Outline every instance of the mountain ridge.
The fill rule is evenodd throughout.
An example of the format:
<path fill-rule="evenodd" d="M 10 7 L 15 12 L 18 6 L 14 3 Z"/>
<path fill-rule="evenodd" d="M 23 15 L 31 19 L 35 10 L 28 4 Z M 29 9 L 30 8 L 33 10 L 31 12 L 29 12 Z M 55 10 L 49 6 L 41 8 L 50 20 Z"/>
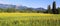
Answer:
<path fill-rule="evenodd" d="M 25 6 L 20 6 L 8 4 L 0 4 L 0 8 L 12 8 L 23 9 L 30 8 Z M 40 11 L 45 10 L 46 10 L 46 9 L 39 7 L 41 8 L 33 8 L 31 9 L 38 10 L 42 10 Z"/>

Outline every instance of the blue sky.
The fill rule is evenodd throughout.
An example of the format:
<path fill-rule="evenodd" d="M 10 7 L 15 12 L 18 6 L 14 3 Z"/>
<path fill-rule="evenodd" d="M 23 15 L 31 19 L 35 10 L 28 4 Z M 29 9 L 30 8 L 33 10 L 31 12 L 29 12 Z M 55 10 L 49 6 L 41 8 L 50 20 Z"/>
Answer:
<path fill-rule="evenodd" d="M 21 5 L 29 7 L 37 8 L 40 7 L 47 8 L 48 5 L 52 5 L 53 1 L 56 1 L 57 5 L 56 3 L 57 7 L 60 7 L 60 0 L 0 0 L 0 3 L 5 4 L 10 4 L 17 5 Z"/>

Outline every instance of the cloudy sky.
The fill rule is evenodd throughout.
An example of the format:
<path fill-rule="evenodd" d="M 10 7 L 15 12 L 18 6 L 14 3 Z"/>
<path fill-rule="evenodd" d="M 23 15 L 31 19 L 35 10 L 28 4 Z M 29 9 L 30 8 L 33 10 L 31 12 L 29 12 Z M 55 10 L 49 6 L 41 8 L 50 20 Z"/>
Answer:
<path fill-rule="evenodd" d="M 0 0 L 0 4 L 8 4 L 17 5 L 21 5 L 29 7 L 37 8 L 40 7 L 47 8 L 48 5 L 52 5 L 53 1 L 57 1 L 56 2 L 57 7 L 60 7 L 60 0 Z"/>

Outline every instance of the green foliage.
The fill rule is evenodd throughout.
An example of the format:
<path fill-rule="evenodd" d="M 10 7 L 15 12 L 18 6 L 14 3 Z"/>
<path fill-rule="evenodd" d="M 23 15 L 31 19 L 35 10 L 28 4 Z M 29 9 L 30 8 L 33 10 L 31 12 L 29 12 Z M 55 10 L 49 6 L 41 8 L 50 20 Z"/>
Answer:
<path fill-rule="evenodd" d="M 37 13 L 44 13 L 45 11 L 38 10 Z"/>
<path fill-rule="evenodd" d="M 59 12 L 60 9 L 58 8 L 57 10 L 56 6 L 56 2 L 54 1 L 52 6 L 52 10 L 49 4 L 47 11 L 46 12 L 46 13 L 57 14 L 59 14 L 60 10 Z"/>
<path fill-rule="evenodd" d="M 58 7 L 57 9 L 60 15 L 60 8 Z"/>
<path fill-rule="evenodd" d="M 3 12 L 3 10 L 4 9 L 0 8 L 0 12 Z"/>
<path fill-rule="evenodd" d="M 0 8 L 0 12 L 6 12 L 11 13 L 12 11 L 12 13 L 16 12 L 25 13 L 37 13 L 37 10 L 33 10 L 33 8 L 28 8 L 21 10 L 21 9 L 9 8 L 4 9 Z M 40 13 L 44 11 L 39 11 Z"/>
<path fill-rule="evenodd" d="M 52 13 L 51 7 L 52 6 L 48 5 L 48 8 L 46 12 L 48 13 Z"/>
<path fill-rule="evenodd" d="M 24 11 L 27 13 L 32 13 L 33 9 L 34 8 L 26 8 Z"/>
<path fill-rule="evenodd" d="M 14 8 L 9 8 L 8 7 L 7 12 L 16 12 L 16 9 Z"/>

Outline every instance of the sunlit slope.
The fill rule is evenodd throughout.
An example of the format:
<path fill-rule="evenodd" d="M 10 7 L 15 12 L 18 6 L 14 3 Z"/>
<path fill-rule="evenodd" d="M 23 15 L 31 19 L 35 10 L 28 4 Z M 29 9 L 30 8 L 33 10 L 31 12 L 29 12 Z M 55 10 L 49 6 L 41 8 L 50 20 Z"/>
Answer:
<path fill-rule="evenodd" d="M 0 13 L 0 16 L 52 16 L 54 14 L 49 14 L 37 13 Z"/>

